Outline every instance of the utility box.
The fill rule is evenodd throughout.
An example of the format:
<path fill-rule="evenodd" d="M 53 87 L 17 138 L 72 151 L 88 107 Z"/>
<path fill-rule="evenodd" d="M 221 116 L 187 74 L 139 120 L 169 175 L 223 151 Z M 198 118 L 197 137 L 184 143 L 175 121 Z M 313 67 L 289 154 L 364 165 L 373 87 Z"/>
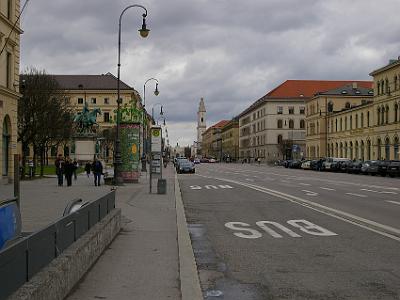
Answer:
<path fill-rule="evenodd" d="M 160 194 L 166 194 L 166 190 L 167 188 L 166 183 L 166 179 L 158 179 L 157 184 L 157 193 Z"/>

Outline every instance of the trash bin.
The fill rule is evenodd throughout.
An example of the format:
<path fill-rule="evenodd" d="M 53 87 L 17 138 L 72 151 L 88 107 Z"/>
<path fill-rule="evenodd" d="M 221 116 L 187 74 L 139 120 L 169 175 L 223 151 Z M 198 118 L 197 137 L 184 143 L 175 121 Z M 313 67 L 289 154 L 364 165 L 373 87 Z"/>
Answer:
<path fill-rule="evenodd" d="M 158 179 L 157 184 L 157 193 L 160 194 L 166 194 L 166 179 Z"/>

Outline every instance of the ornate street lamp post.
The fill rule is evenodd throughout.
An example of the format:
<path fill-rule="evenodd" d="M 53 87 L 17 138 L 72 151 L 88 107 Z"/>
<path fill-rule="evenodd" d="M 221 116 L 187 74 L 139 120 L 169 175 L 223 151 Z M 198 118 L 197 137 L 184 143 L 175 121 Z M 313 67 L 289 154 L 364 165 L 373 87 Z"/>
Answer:
<path fill-rule="evenodd" d="M 143 88 L 143 118 L 142 122 L 143 128 L 143 145 L 142 162 L 142 172 L 146 172 L 146 150 L 145 152 L 146 146 L 146 135 L 147 137 L 146 131 L 145 129 L 147 124 L 145 124 L 146 119 L 145 116 L 145 109 L 146 89 L 146 85 L 149 81 L 153 81 L 152 80 L 156 82 L 155 86 L 154 95 L 157 96 L 159 95 L 158 85 L 159 81 L 155 78 L 150 78 L 145 81 Z"/>
<path fill-rule="evenodd" d="M 137 7 L 141 8 L 146 12 L 142 14 L 143 20 L 142 27 L 139 31 L 141 37 L 146 38 L 148 35 L 150 30 L 146 26 L 147 9 L 141 5 L 134 4 L 126 7 L 122 12 L 119 18 L 118 44 L 118 54 L 117 75 L 118 79 L 117 84 L 117 118 L 116 135 L 115 142 L 114 165 L 114 181 L 117 186 L 123 184 L 123 179 L 120 173 L 120 167 L 122 163 L 120 144 L 120 107 L 121 103 L 120 94 L 120 66 L 121 66 L 120 62 L 121 42 L 121 27 L 122 17 L 126 10 L 133 7 Z"/>

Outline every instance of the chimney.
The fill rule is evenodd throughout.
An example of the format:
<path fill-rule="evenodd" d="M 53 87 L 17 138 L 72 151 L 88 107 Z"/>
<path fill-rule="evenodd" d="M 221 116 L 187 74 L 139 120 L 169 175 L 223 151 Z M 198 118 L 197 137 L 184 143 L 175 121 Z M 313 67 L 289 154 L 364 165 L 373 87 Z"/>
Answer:
<path fill-rule="evenodd" d="M 357 86 L 357 82 L 353 82 L 352 84 L 352 88 L 355 89 L 359 88 Z"/>

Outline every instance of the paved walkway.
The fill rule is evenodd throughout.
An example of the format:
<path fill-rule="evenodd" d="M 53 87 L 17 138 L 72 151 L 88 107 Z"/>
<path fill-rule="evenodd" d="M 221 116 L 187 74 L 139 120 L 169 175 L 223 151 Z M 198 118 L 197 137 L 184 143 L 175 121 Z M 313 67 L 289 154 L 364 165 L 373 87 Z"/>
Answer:
<path fill-rule="evenodd" d="M 149 194 L 148 178 L 142 176 L 139 184 L 126 185 L 117 189 L 117 200 L 116 205 L 122 209 L 123 219 L 122 231 L 110 246 L 103 254 L 70 296 L 67 300 L 102 299 L 117 299 L 121 300 L 128 299 L 155 299 L 159 300 L 166 299 L 181 299 L 179 273 L 179 258 L 177 238 L 177 229 L 175 203 L 175 175 L 172 167 L 168 167 L 163 174 L 167 181 L 167 195 L 156 195 L 156 180 L 153 186 L 153 194 Z"/>
<path fill-rule="evenodd" d="M 63 188 L 58 186 L 56 177 L 21 181 L 20 187 L 21 193 L 22 232 L 31 232 L 39 230 L 62 216 L 64 209 L 68 202 L 73 199 L 80 198 L 86 201 L 93 201 L 110 191 L 110 186 L 103 185 L 98 187 L 94 186 L 93 175 L 92 173 L 88 179 L 86 174 L 79 174 L 77 180 L 72 182 L 72 186 L 67 187 L 65 179 Z M 6 199 L 13 198 L 13 184 L 9 185 L 0 185 L 0 199 Z"/>

